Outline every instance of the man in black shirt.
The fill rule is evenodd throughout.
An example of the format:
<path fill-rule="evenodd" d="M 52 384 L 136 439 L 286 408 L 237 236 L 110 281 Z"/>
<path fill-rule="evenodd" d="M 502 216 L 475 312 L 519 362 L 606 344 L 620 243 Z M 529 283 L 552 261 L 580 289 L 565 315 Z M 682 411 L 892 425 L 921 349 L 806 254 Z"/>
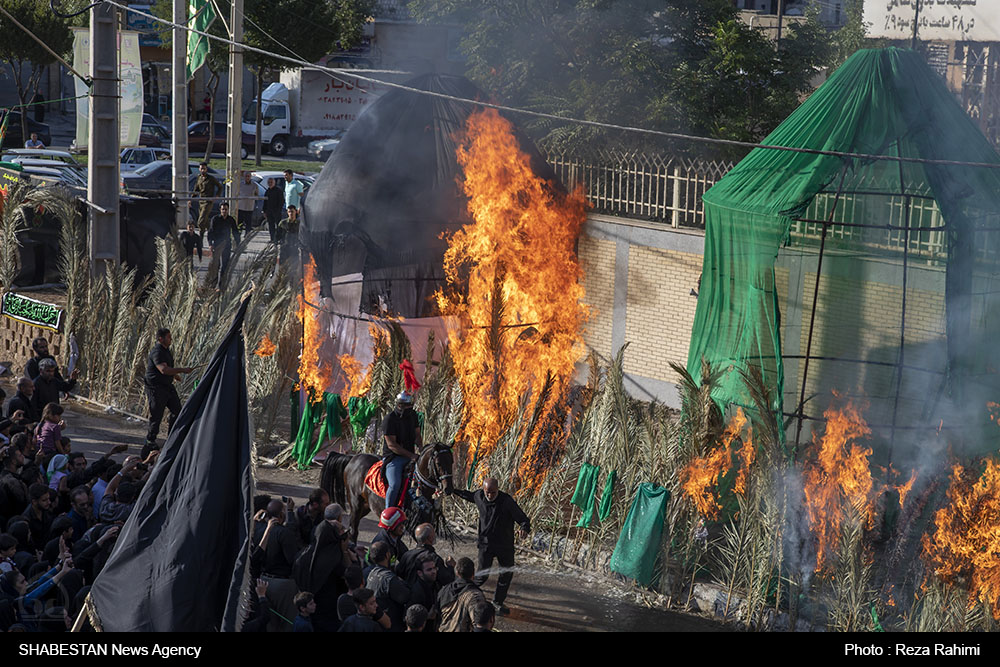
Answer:
<path fill-rule="evenodd" d="M 267 511 L 268 518 L 276 520 L 276 524 L 271 530 L 265 548 L 262 578 L 269 583 L 267 596 L 274 610 L 289 620 L 293 619 L 297 612 L 294 602 L 294 597 L 298 591 L 298 587 L 292 576 L 294 562 L 299 548 L 298 539 L 291 529 L 286 525 L 287 514 L 291 512 L 282 501 L 275 499 L 268 504 Z M 275 616 L 271 621 L 269 631 L 291 632 L 292 626 Z"/>
<path fill-rule="evenodd" d="M 418 563 L 425 556 L 429 556 L 434 559 L 437 571 L 437 583 L 441 586 L 447 585 L 455 580 L 455 560 L 451 557 L 444 561 L 435 549 L 436 533 L 433 526 L 427 522 L 416 527 L 414 534 L 418 546 L 405 552 L 397 564 L 396 573 L 412 586 L 417 577 Z"/>
<path fill-rule="evenodd" d="M 345 618 L 337 632 L 380 632 L 384 629 L 375 619 L 384 618 L 384 613 L 379 611 L 374 592 L 366 588 L 359 588 L 351 594 L 357 613 Z"/>
<path fill-rule="evenodd" d="M 220 275 L 224 273 L 231 259 L 231 237 L 239 235 L 236 219 L 229 215 L 229 204 L 224 202 L 220 206 L 220 213 L 211 219 L 208 237 L 209 244 L 212 250 L 212 259 L 207 270 L 206 285 L 212 287 L 221 286 Z"/>
<path fill-rule="evenodd" d="M 416 451 L 422 444 L 422 439 L 418 416 L 412 407 L 414 397 L 408 392 L 404 391 L 398 395 L 395 409 L 386 416 L 382 425 L 384 436 L 384 446 L 382 454 L 386 461 L 384 469 L 388 486 L 386 494 L 386 507 L 398 506 L 403 508 L 404 504 L 401 494 L 406 469 L 410 461 L 416 461 L 418 457 Z"/>
<path fill-rule="evenodd" d="M 203 253 L 203 242 L 202 237 L 197 230 L 194 221 L 189 221 L 186 230 L 180 233 L 179 238 L 186 255 L 191 260 L 192 266 L 194 253 L 197 252 L 198 261 L 201 262 Z"/>
<path fill-rule="evenodd" d="M 277 226 L 282 217 L 284 205 L 284 189 L 278 186 L 274 178 L 268 178 L 268 186 L 265 192 L 264 213 L 267 220 L 268 230 L 271 244 L 277 240 Z"/>
<path fill-rule="evenodd" d="M 40 361 L 47 358 L 55 361 L 55 359 L 49 352 L 48 341 L 42 337 L 36 337 L 32 342 L 33 356 L 30 358 L 25 367 L 25 376 L 33 381 L 40 375 L 39 363 Z M 60 381 L 64 380 L 57 370 L 57 377 Z"/>
<path fill-rule="evenodd" d="M 169 328 L 159 328 L 156 334 L 156 343 L 150 353 L 144 380 L 150 407 L 150 423 L 141 457 L 145 458 L 151 449 L 159 449 L 157 438 L 165 409 L 170 409 L 170 416 L 168 420 L 168 435 L 181 408 L 180 400 L 173 383 L 178 375 L 192 372 L 192 367 L 174 367 L 174 359 L 170 349 L 172 338 Z"/>
<path fill-rule="evenodd" d="M 506 598 L 513 574 L 510 568 L 514 567 L 514 523 L 519 525 L 522 538 L 530 531 L 530 521 L 511 496 L 499 490 L 498 480 L 490 477 L 484 481 L 482 489 L 474 492 L 456 489 L 452 491 L 461 498 L 474 503 L 479 511 L 478 538 L 479 557 L 477 571 L 486 573 L 475 577 L 475 584 L 481 587 L 488 578 L 494 559 L 498 561 L 501 569 L 494 597 L 494 605 L 500 615 L 506 615 L 510 611 L 502 604 Z"/>
<path fill-rule="evenodd" d="M 39 421 L 40 413 L 36 413 L 32 404 L 31 398 L 34 392 L 34 383 L 27 377 L 21 377 L 17 383 L 17 391 L 15 395 L 8 404 L 7 412 L 7 416 L 13 420 L 14 414 L 19 410 L 23 411 L 24 419 L 31 423 L 35 423 Z"/>
<path fill-rule="evenodd" d="M 54 359 L 50 358 L 44 358 L 39 361 L 39 374 L 34 380 L 34 388 L 31 399 L 33 409 L 40 416 L 48 403 L 59 403 L 60 392 L 70 392 L 76 386 L 76 379 L 79 374 L 79 369 L 75 369 L 70 376 L 70 380 L 66 381 L 59 376 L 58 367 Z"/>

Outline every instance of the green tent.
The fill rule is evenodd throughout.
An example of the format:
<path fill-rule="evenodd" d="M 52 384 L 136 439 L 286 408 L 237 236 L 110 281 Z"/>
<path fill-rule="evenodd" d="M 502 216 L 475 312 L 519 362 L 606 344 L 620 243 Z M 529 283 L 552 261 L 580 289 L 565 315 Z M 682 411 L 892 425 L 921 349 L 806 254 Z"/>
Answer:
<path fill-rule="evenodd" d="M 1000 401 L 993 379 L 1000 360 L 989 335 L 1000 330 L 1000 276 L 1000 169 L 934 160 L 1000 165 L 1000 157 L 940 78 L 915 51 L 892 48 L 858 51 L 761 143 L 771 145 L 856 154 L 852 157 L 756 148 L 704 195 L 706 230 L 703 272 L 687 368 L 698 381 L 703 357 L 726 371 L 713 397 L 722 404 L 750 405 L 738 369 L 756 364 L 775 393 L 774 410 L 798 417 L 787 436 L 796 440 L 803 419 L 820 418 L 832 389 L 867 402 L 869 418 L 891 457 L 892 443 L 907 433 L 964 421 L 960 410 L 983 416 L 987 396 Z M 855 155 L 911 157 L 922 162 L 877 159 Z"/>

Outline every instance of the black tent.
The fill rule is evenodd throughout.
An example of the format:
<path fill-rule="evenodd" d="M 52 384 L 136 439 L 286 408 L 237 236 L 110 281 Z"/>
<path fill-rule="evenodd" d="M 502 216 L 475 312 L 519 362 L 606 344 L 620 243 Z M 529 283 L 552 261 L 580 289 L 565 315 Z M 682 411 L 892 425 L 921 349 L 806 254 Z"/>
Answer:
<path fill-rule="evenodd" d="M 380 97 L 347 131 L 305 199 L 301 238 L 316 262 L 323 296 L 328 296 L 331 277 L 360 272 L 364 278 L 360 311 L 372 313 L 383 311 L 412 318 L 434 314 L 429 298 L 443 279 L 442 263 L 446 244 L 441 232 L 454 231 L 469 220 L 455 152 L 468 116 L 479 108 L 475 104 L 395 89 Z M 406 86 L 465 99 L 486 100 L 486 95 L 464 77 L 428 73 L 407 82 Z M 519 134 L 519 144 L 531 158 L 535 172 L 556 183 L 555 176 L 529 139 Z"/>

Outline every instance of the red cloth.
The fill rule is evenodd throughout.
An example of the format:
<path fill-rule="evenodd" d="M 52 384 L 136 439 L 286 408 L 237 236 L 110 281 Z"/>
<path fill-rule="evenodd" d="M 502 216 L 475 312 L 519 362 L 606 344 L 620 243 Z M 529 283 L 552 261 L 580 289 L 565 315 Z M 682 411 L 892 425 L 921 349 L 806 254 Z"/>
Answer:
<path fill-rule="evenodd" d="M 365 476 L 365 486 L 380 497 L 385 498 L 387 491 L 387 485 L 382 474 L 383 461 L 379 461 L 370 467 Z"/>
<path fill-rule="evenodd" d="M 404 371 L 404 384 L 407 391 L 412 393 L 417 391 L 422 385 L 417 381 L 412 363 L 408 360 L 404 360 L 398 367 Z"/>

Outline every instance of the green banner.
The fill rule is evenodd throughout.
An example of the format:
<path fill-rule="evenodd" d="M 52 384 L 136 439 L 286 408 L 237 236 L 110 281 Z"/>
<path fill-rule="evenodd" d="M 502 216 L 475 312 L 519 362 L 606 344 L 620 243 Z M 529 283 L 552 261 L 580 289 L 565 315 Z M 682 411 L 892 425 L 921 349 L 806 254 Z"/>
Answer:
<path fill-rule="evenodd" d="M 4 293 L 0 306 L 0 314 L 20 322 L 24 322 L 31 325 L 58 331 L 61 324 L 62 310 L 56 305 L 42 302 L 12 292 Z"/>
<path fill-rule="evenodd" d="M 188 37 L 186 80 L 191 80 L 196 72 L 202 65 L 207 57 L 209 49 L 209 39 L 203 35 L 191 32 Z M 217 16 L 209 0 L 189 0 L 188 10 L 189 16 L 189 25 L 195 30 L 205 32 Z"/>

